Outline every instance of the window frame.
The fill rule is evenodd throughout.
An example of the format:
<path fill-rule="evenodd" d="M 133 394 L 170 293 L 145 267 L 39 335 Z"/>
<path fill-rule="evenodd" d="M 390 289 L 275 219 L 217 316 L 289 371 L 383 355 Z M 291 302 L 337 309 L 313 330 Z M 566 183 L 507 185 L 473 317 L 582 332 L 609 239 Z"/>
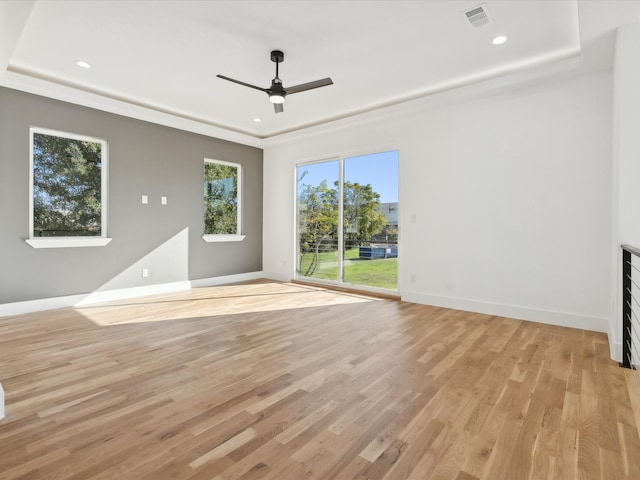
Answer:
<path fill-rule="evenodd" d="M 378 148 L 372 151 L 356 152 L 350 152 L 333 157 L 316 160 L 296 162 L 293 166 L 292 176 L 293 180 L 294 224 L 294 247 L 292 279 L 319 284 L 326 284 L 366 292 L 371 292 L 395 296 L 401 291 L 401 238 L 399 234 L 397 238 L 398 258 L 396 281 L 396 287 L 392 288 L 372 286 L 358 283 L 352 283 L 346 280 L 345 271 L 345 188 L 346 178 L 345 163 L 352 159 L 391 153 L 395 151 L 398 171 L 398 199 L 396 209 L 398 220 L 396 227 L 400 232 L 400 213 L 401 207 L 400 198 L 400 148 L 392 146 Z M 329 164 L 337 161 L 338 179 L 338 211 L 337 242 L 338 246 L 337 253 L 337 279 L 326 279 L 303 275 L 299 269 L 300 261 L 299 200 L 300 168 L 321 164 Z"/>
<path fill-rule="evenodd" d="M 29 132 L 29 238 L 24 240 L 33 248 L 57 248 L 106 246 L 112 239 L 107 236 L 108 200 L 108 164 L 109 160 L 107 140 L 89 136 L 39 127 L 31 126 Z M 101 210 L 101 236 L 35 237 L 34 235 L 34 134 L 39 134 L 101 144 L 101 190 L 100 194 Z"/>
<path fill-rule="evenodd" d="M 243 203 L 242 198 L 243 186 L 243 172 L 242 165 L 238 163 L 208 158 L 204 158 L 203 168 L 209 163 L 228 166 L 236 168 L 237 176 L 237 200 L 236 223 L 236 234 L 210 234 L 204 233 L 205 226 L 204 219 L 204 210 L 202 218 L 203 232 L 202 237 L 204 241 L 209 243 L 216 242 L 237 242 L 245 240 L 246 235 L 242 234 L 242 215 Z M 205 198 L 203 193 L 203 200 Z"/>

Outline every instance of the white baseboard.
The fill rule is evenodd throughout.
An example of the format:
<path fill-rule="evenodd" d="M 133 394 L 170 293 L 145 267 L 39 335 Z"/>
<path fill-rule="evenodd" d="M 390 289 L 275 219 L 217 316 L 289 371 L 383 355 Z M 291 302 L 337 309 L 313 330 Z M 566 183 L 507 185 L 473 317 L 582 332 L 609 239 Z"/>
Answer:
<path fill-rule="evenodd" d="M 180 291 L 188 290 L 191 286 L 189 281 L 181 281 L 161 284 L 104 291 L 98 291 L 87 294 L 83 299 L 72 306 L 81 306 L 117 300 L 140 297 L 150 295 L 169 293 Z"/>
<path fill-rule="evenodd" d="M 42 299 L 0 304 L 0 317 L 13 316 L 47 310 L 69 307 L 76 307 L 105 302 L 151 295 L 170 293 L 187 290 L 193 288 L 226 284 L 263 278 L 262 271 L 192 280 L 121 289 L 91 292 L 90 293 Z"/>
<path fill-rule="evenodd" d="M 608 323 L 608 330 L 607 332 L 609 341 L 610 351 L 610 357 L 614 360 L 621 362 L 622 360 L 622 341 L 617 331 L 616 326 L 614 321 L 610 320 Z"/>
<path fill-rule="evenodd" d="M 586 330 L 608 333 L 608 319 L 573 314 L 500 304 L 434 295 L 423 294 L 415 292 L 404 292 L 401 300 L 410 302 L 468 311 L 511 318 Z"/>
<path fill-rule="evenodd" d="M 260 272 L 254 272 L 230 275 L 193 280 L 189 283 L 191 288 L 195 288 L 220 285 L 255 280 L 265 278 L 263 272 L 259 271 Z"/>
<path fill-rule="evenodd" d="M 277 272 L 263 272 L 263 278 L 264 278 L 281 282 L 287 283 L 292 281 L 292 279 L 291 275 L 281 273 Z"/>
<path fill-rule="evenodd" d="M 616 360 L 614 361 L 621 362 L 622 360 L 622 343 L 618 342 L 615 342 L 611 340 L 611 335 L 609 334 L 610 355 L 611 359 Z"/>

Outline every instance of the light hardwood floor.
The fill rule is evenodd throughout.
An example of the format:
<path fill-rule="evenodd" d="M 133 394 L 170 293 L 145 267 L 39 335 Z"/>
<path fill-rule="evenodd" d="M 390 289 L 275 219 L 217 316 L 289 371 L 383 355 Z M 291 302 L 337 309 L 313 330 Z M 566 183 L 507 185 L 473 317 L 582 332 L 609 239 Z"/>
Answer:
<path fill-rule="evenodd" d="M 640 479 L 638 392 L 634 374 L 608 359 L 608 341 L 603 334 L 329 291 L 300 285 L 257 282 L 249 284 L 197 289 L 188 292 L 77 309 L 65 309 L 0 319 L 0 378 L 6 393 L 6 418 L 0 422 L 0 479 L 140 479 L 241 480 L 362 479 L 410 480 Z"/>

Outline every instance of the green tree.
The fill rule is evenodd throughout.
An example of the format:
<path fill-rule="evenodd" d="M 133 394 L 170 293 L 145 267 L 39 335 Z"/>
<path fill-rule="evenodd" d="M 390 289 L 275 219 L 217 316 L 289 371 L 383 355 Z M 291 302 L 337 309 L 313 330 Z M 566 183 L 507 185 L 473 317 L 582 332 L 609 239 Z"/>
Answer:
<path fill-rule="evenodd" d="M 344 182 L 343 193 L 344 191 L 344 230 L 345 246 L 347 249 L 370 243 L 372 237 L 381 232 L 386 224 L 386 220 L 385 216 L 376 210 L 380 204 L 380 195 L 373 191 L 371 184 L 361 185 L 358 183 Z"/>
<path fill-rule="evenodd" d="M 34 236 L 93 236 L 101 234 L 101 223 L 102 145 L 98 142 L 84 141 L 34 132 L 33 161 Z"/>
<path fill-rule="evenodd" d="M 211 162 L 206 162 L 204 173 L 204 214 L 205 234 L 239 234 L 238 215 L 238 168 L 234 166 Z"/>
<path fill-rule="evenodd" d="M 298 225 L 300 256 L 300 264 L 297 269 L 305 276 L 312 276 L 318 266 L 319 254 L 324 251 L 337 251 L 339 209 L 338 200 L 338 182 L 334 182 L 335 188 L 329 188 L 326 179 L 316 186 L 299 183 L 307 173 L 303 173 L 299 179 L 298 204 Z M 363 185 L 356 183 L 344 182 L 344 231 L 345 245 L 347 249 L 369 243 L 372 236 L 382 231 L 386 223 L 385 217 L 377 211 L 380 195 L 373 191 L 371 184 Z M 301 272 L 303 254 L 312 254 L 312 259 L 303 273 Z"/>
<path fill-rule="evenodd" d="M 303 275 L 311 276 L 317 268 L 319 255 L 322 249 L 329 250 L 337 248 L 332 240 L 337 239 L 338 223 L 338 193 L 336 189 L 329 188 L 325 179 L 317 186 L 305 184 L 300 184 L 298 198 L 298 224 L 300 256 L 300 261 L 304 253 L 312 253 L 312 260 Z M 298 268 L 300 272 L 301 265 Z"/>

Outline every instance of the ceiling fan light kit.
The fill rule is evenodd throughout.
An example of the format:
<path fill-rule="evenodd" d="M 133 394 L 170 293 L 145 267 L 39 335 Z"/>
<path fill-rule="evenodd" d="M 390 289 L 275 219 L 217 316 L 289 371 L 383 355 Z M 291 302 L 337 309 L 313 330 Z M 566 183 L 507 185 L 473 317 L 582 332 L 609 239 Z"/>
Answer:
<path fill-rule="evenodd" d="M 271 83 L 270 88 L 263 88 L 221 75 L 217 75 L 219 78 L 267 93 L 269 98 L 270 102 L 274 104 L 275 113 L 279 113 L 283 112 L 283 106 L 286 96 L 290 94 L 297 93 L 333 84 L 332 78 L 327 78 L 306 83 L 287 88 L 282 85 L 282 81 L 279 77 L 279 64 L 284 61 L 284 53 L 279 50 L 273 50 L 270 55 L 271 60 L 276 64 L 276 74 Z"/>
<path fill-rule="evenodd" d="M 277 94 L 271 94 L 269 98 L 272 103 L 277 104 L 283 104 L 285 99 L 283 95 Z"/>

